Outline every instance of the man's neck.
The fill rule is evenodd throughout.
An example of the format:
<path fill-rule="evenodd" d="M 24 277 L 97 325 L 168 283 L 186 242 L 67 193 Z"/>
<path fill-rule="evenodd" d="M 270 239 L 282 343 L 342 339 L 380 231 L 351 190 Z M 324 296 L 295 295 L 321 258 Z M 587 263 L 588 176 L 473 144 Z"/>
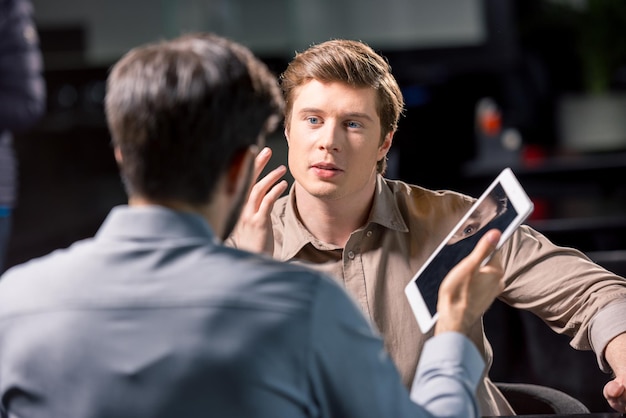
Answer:
<path fill-rule="evenodd" d="M 351 234 L 366 223 L 370 213 L 374 198 L 375 184 L 371 191 L 361 196 L 352 196 L 339 199 L 324 199 L 310 195 L 296 183 L 295 191 L 297 212 L 301 221 L 310 233 L 318 239 L 328 244 L 336 245 L 343 248 L 347 242 Z"/>
<path fill-rule="evenodd" d="M 206 205 L 194 205 L 184 202 L 176 200 L 151 199 L 140 196 L 131 196 L 128 200 L 128 205 L 133 207 L 150 206 L 161 206 L 175 211 L 191 213 L 202 216 L 207 221 L 216 234 L 221 234 L 223 222 L 226 217 L 227 211 L 223 210 L 216 210 L 216 205 L 214 202 Z"/>

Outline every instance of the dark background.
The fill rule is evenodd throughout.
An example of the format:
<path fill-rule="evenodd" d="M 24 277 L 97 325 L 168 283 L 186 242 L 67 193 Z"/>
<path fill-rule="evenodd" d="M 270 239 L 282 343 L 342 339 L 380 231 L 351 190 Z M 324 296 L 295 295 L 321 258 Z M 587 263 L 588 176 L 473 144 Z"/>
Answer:
<path fill-rule="evenodd" d="M 557 128 L 556 111 L 561 94 L 582 91 L 581 62 L 574 47 L 572 27 L 542 18 L 547 2 L 533 0 L 485 1 L 490 11 L 490 36 L 487 47 L 481 49 L 381 50 L 390 60 L 408 102 L 396 136 L 389 175 L 431 188 L 453 189 L 478 196 L 504 166 L 511 166 L 535 202 L 537 210 L 528 222 L 560 245 L 575 246 L 606 267 L 622 275 L 626 273 L 626 184 L 626 141 L 608 150 L 581 152 L 564 147 Z M 20 196 L 8 258 L 9 265 L 20 263 L 92 235 L 112 206 L 126 201 L 114 162 L 102 106 L 106 74 L 113 60 L 95 63 L 87 59 L 89 26 L 81 22 L 51 23 L 40 19 L 38 23 L 45 58 L 48 89 L 48 113 L 34 129 L 16 136 L 16 148 L 20 162 Z M 581 399 L 593 411 L 610 411 L 602 396 L 602 387 L 611 377 L 599 371 L 593 353 L 572 350 L 567 337 L 554 334 L 529 313 L 514 311 L 497 301 L 485 318 L 487 332 L 494 347 L 495 359 L 491 377 L 496 381 L 539 383 L 559 388 Z M 512 128 L 522 139 L 521 146 L 511 151 L 499 149 L 483 151 L 485 136 L 476 132 L 475 105 L 483 97 L 490 97 L 500 106 L 502 129 Z M 284 162 L 285 143 L 279 133 L 269 141 L 276 151 L 275 163 Z M 264 55 L 264 59 L 277 74 L 283 70 L 289 57 Z M 612 75 L 612 91 L 622 92 L 626 68 L 619 67 Z M 626 36 L 626 28 L 614 33 L 615 39 Z"/>

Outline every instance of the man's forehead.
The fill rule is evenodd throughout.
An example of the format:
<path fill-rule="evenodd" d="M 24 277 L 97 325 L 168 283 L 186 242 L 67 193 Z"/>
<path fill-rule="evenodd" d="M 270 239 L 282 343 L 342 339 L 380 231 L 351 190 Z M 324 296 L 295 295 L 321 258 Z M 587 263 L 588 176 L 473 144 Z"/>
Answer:
<path fill-rule="evenodd" d="M 300 108 L 307 107 L 316 107 L 320 108 L 337 107 L 344 107 L 355 113 L 362 113 L 367 114 L 373 111 L 376 115 L 377 105 L 377 94 L 376 90 L 370 87 L 357 87 L 341 82 L 321 82 L 314 79 L 300 85 L 295 91 L 293 103 Z"/>

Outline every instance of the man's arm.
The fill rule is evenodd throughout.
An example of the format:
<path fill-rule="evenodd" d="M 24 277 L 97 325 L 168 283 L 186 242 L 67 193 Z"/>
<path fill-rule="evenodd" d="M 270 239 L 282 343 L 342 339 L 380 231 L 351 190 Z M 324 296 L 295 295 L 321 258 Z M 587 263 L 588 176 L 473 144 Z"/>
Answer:
<path fill-rule="evenodd" d="M 478 417 L 479 413 L 475 392 L 485 366 L 483 359 L 475 346 L 463 333 L 468 331 L 468 324 L 474 323 L 489 306 L 502 287 L 502 271 L 495 256 L 488 265 L 481 266 L 482 260 L 493 251 L 500 235 L 499 231 L 492 231 L 483 237 L 472 254 L 465 259 L 446 276 L 440 291 L 442 325 L 436 328 L 437 335 L 429 340 L 424 347 L 413 386 L 409 395 L 390 357 L 385 353 L 382 341 L 350 297 L 332 281 L 324 282 L 316 299 L 313 311 L 311 340 L 312 350 L 308 369 L 314 395 L 324 416 L 392 417 Z"/>

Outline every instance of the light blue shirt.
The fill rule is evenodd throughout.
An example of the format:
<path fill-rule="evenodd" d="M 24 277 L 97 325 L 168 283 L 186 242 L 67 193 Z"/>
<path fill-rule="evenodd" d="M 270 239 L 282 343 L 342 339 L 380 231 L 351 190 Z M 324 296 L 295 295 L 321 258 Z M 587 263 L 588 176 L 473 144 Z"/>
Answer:
<path fill-rule="evenodd" d="M 158 207 L 131 208 L 124 206 L 114 208 L 95 237 L 9 270 L 0 281 L 0 393 L 2 416 L 85 418 L 100 417 L 338 417 L 471 417 L 479 415 L 474 393 L 485 364 L 474 345 L 461 334 L 445 333 L 426 342 L 411 393 L 407 392 L 380 338 L 344 290 L 323 274 L 299 266 L 289 265 L 220 245 L 203 218 Z"/>

